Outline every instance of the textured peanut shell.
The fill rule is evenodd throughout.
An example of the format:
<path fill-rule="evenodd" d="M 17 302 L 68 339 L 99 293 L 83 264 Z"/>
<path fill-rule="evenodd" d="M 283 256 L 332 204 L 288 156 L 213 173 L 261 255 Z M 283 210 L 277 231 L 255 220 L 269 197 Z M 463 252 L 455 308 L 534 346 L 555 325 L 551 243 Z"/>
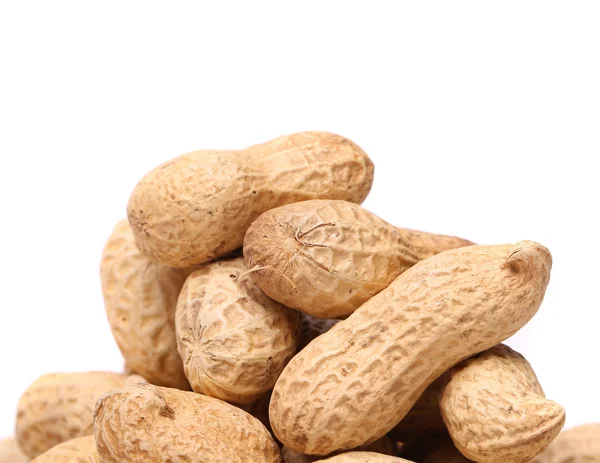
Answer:
<path fill-rule="evenodd" d="M 396 277 L 421 260 L 446 250 L 474 244 L 464 239 L 411 230 L 396 228 L 360 206 L 343 200 L 311 200 L 287 205 L 265 212 L 249 227 L 244 240 L 244 254 L 248 268 L 253 269 L 252 278 L 268 296 L 288 306 L 317 317 L 332 318 L 350 314 L 366 301 L 389 285 Z"/>
<path fill-rule="evenodd" d="M 279 449 L 266 428 L 255 418 L 238 408 L 225 402 L 204 395 L 146 384 L 137 384 L 107 393 L 97 404 L 94 414 L 94 425 L 97 448 L 103 463 L 183 463 L 240 462 L 277 463 L 281 461 Z"/>
<path fill-rule="evenodd" d="M 314 339 L 329 330 L 333 326 L 341 320 L 335 319 L 327 319 L 317 318 L 304 313 L 300 313 L 300 339 L 298 345 L 298 351 L 302 350 L 307 345 Z"/>
<path fill-rule="evenodd" d="M 557 437 L 544 452 L 535 458 L 532 463 L 600 463 L 600 423 L 590 423 L 571 428 L 560 433 Z"/>
<path fill-rule="evenodd" d="M 388 455 L 396 456 L 397 451 L 396 444 L 386 435 L 370 444 L 356 449 L 357 451 L 372 452 Z M 283 446 L 282 452 L 284 463 L 309 463 L 321 460 L 324 457 L 303 454 Z"/>
<path fill-rule="evenodd" d="M 139 249 L 154 262 L 177 267 L 188 267 L 207 262 L 223 255 L 241 246 L 247 228 L 262 213 L 280 205 L 317 198 L 342 199 L 359 203 L 363 201 L 370 190 L 373 178 L 373 164 L 366 154 L 353 142 L 340 136 L 323 132 L 304 132 L 286 136 L 240 151 L 202 151 L 185 154 L 163 164 L 144 176 L 132 193 L 128 205 L 128 218 L 134 232 Z"/>
<path fill-rule="evenodd" d="M 378 453 L 372 452 L 355 451 L 353 452 L 346 452 L 326 459 L 316 460 L 320 462 L 337 463 L 411 463 L 410 461 L 401 458 Z"/>
<path fill-rule="evenodd" d="M 523 463 L 528 462 L 547 447 L 562 429 L 565 419 L 564 409 L 558 404 L 546 398 L 534 372 L 525 358 L 506 345 L 500 344 L 461 363 L 451 370 L 449 379 L 440 396 L 440 408 L 443 419 L 455 445 L 462 454 L 469 459 L 481 463 Z"/>
<path fill-rule="evenodd" d="M 251 403 L 272 389 L 280 373 L 296 351 L 299 330 L 297 313 L 268 298 L 250 278 L 241 278 L 247 270 L 242 257 L 235 259 L 215 262 L 204 265 L 189 276 L 182 290 L 177 304 L 176 317 L 177 342 L 185 373 L 194 391 L 234 403 Z"/>
<path fill-rule="evenodd" d="M 269 413 L 274 432 L 283 444 L 303 453 L 323 455 L 360 446 L 373 441 L 384 435 L 402 419 L 426 388 L 445 371 L 462 360 L 491 347 L 515 333 L 534 315 L 541 304 L 550 275 L 551 255 L 545 247 L 530 241 L 523 241 L 513 245 L 473 246 L 447 251 L 422 261 L 401 275 L 386 289 L 375 296 L 347 318 L 316 339 L 294 357 L 281 374 L 273 391 Z"/>
<path fill-rule="evenodd" d="M 0 440 L 0 463 L 27 463 L 29 460 L 27 456 L 22 452 L 19 446 L 17 439 L 14 437 L 8 437 Z"/>
<path fill-rule="evenodd" d="M 150 382 L 154 384 L 189 390 L 190 388 L 184 373 L 182 362 L 177 349 L 174 321 L 176 304 L 179 293 L 190 270 L 175 269 L 153 263 L 138 252 L 131 228 L 125 219 L 116 225 L 104 248 L 101 264 L 101 279 L 107 317 L 114 337 L 125 359 L 128 370 L 142 375 Z"/>
<path fill-rule="evenodd" d="M 96 401 L 107 391 L 120 388 L 126 384 L 128 377 L 122 374 L 107 372 L 79 372 L 77 373 L 57 373 L 41 376 L 26 389 L 19 400 L 16 422 L 16 435 L 23 452 L 31 458 L 35 458 L 49 449 L 65 441 L 93 434 L 92 415 Z"/>
<path fill-rule="evenodd" d="M 34 459 L 31 463 L 100 463 L 100 459 L 96 447 L 94 436 L 90 435 L 73 439 L 62 443 L 52 448 L 41 455 Z"/>

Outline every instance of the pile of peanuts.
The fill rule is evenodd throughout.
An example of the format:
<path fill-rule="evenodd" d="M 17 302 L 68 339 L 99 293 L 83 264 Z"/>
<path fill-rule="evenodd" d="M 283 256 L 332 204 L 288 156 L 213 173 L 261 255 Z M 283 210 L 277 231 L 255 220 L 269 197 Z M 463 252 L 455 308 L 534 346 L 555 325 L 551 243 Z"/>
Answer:
<path fill-rule="evenodd" d="M 345 137 L 321 132 L 302 132 L 239 151 L 200 151 L 182 155 L 155 168 L 141 179 L 128 201 L 127 219 L 117 224 L 105 246 L 101 262 L 102 290 L 111 331 L 125 359 L 125 372 L 85 372 L 45 374 L 28 387 L 19 401 L 15 437 L 0 442 L 0 463 L 102 462 L 107 463 L 278 462 L 418 462 L 555 463 L 600 462 L 600 424 L 589 424 L 560 433 L 566 417 L 562 406 L 546 398 L 529 362 L 502 342 L 522 328 L 538 311 L 550 278 L 552 259 L 548 249 L 532 240 L 500 245 L 477 245 L 465 239 L 397 228 L 360 206 L 372 187 L 374 165 L 364 151 Z"/>

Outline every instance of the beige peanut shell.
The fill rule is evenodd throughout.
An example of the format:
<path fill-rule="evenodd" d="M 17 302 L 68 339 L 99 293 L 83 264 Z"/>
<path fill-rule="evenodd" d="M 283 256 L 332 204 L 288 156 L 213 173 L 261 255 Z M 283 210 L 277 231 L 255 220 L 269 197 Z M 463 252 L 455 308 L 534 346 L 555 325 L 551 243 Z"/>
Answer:
<path fill-rule="evenodd" d="M 96 447 L 94 436 L 90 435 L 73 439 L 62 443 L 50 449 L 34 459 L 31 463 L 100 463 L 100 459 Z"/>
<path fill-rule="evenodd" d="M 387 435 L 386 435 L 370 444 L 356 449 L 357 451 L 370 452 L 396 456 L 397 452 L 396 443 L 391 440 Z M 282 454 L 284 463 L 309 463 L 321 460 L 324 458 L 323 457 L 303 454 L 294 450 L 284 446 L 282 449 Z"/>
<path fill-rule="evenodd" d="M 128 377 L 122 374 L 107 372 L 80 372 L 76 373 L 58 373 L 42 375 L 26 389 L 19 400 L 16 422 L 16 435 L 22 450 L 30 458 L 34 458 L 58 444 L 75 438 L 89 435 L 93 433 L 92 415 L 96 402 L 105 392 L 123 387 L 127 383 Z"/>
<path fill-rule="evenodd" d="M 316 460 L 320 462 L 335 463 L 411 463 L 410 461 L 398 457 L 372 452 L 354 451 L 340 454 L 326 459 Z"/>
<path fill-rule="evenodd" d="M 202 151 L 185 154 L 163 164 L 144 176 L 132 193 L 128 205 L 128 218 L 134 232 L 139 249 L 154 262 L 177 267 L 189 267 L 213 260 L 241 246 L 247 229 L 260 214 L 279 205 L 317 198 L 342 199 L 359 203 L 363 201 L 370 190 L 373 178 L 373 164 L 363 150 L 346 138 L 325 132 L 303 132 L 286 136 L 240 151 Z"/>
<path fill-rule="evenodd" d="M 242 278 L 247 270 L 242 257 L 214 262 L 203 266 L 188 277 L 181 292 L 176 309 L 176 327 L 178 347 L 186 375 L 194 391 L 234 403 L 251 403 L 272 389 L 280 373 L 296 351 L 299 330 L 297 313 L 268 298 L 250 278 Z"/>
<path fill-rule="evenodd" d="M 107 317 L 114 337 L 125 359 L 128 370 L 139 374 L 154 384 L 189 390 L 190 388 L 183 370 L 183 365 L 177 349 L 174 321 L 178 295 L 190 270 L 173 268 L 153 263 L 138 252 L 131 228 L 125 219 L 116 225 L 104 248 L 101 264 L 101 279 Z"/>
<path fill-rule="evenodd" d="M 396 277 L 421 260 L 446 250 L 474 244 L 460 238 L 398 228 L 393 226 L 356 204 L 340 200 L 310 200 L 282 206 L 265 212 L 249 227 L 244 240 L 244 254 L 248 268 L 253 269 L 252 278 L 268 296 L 288 306 L 317 317 L 330 318 L 348 315 L 373 296 L 388 286 Z"/>
<path fill-rule="evenodd" d="M 600 423 L 590 423 L 568 429 L 560 433 L 544 452 L 531 461 L 533 463 L 600 463 Z"/>
<path fill-rule="evenodd" d="M 0 440 L 0 463 L 26 463 L 29 461 L 28 457 L 24 454 L 19 446 L 18 442 L 16 437 L 8 437 Z"/>
<path fill-rule="evenodd" d="M 263 425 L 256 419 L 239 408 L 217 399 L 195 393 L 138 383 L 107 393 L 98 401 L 94 414 L 94 424 L 97 447 L 102 463 L 139 463 L 192 462 L 197 463 L 232 462 L 280 463 L 281 459 L 279 448 Z"/>
<path fill-rule="evenodd" d="M 491 347 L 514 334 L 538 311 L 550 276 L 551 255 L 545 247 L 530 241 L 523 241 L 513 245 L 470 246 L 444 252 L 420 262 L 399 276 L 389 287 L 372 298 L 348 317 L 317 338 L 291 360 L 280 376 L 272 393 L 269 414 L 273 430 L 283 444 L 302 453 L 323 455 L 364 445 L 383 436 L 403 418 L 426 388 L 445 371 L 462 360 Z"/>
<path fill-rule="evenodd" d="M 442 416 L 454 444 L 465 457 L 478 463 L 526 463 L 545 449 L 559 433 L 565 422 L 565 411 L 560 405 L 546 398 L 534 372 L 525 358 L 507 346 L 500 344 L 461 363 L 450 371 L 449 379 L 440 396 L 440 408 Z"/>

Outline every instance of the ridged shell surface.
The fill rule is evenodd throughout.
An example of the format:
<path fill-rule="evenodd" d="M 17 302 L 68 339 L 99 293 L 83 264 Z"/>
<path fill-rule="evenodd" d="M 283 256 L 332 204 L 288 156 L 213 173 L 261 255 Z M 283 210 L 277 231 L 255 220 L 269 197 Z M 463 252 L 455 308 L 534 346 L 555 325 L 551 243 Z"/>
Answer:
<path fill-rule="evenodd" d="M 93 434 L 92 414 L 97 400 L 108 391 L 123 387 L 129 378 L 124 374 L 106 372 L 80 372 L 78 373 L 57 373 L 44 375 L 31 384 L 22 395 L 19 401 L 16 423 L 16 434 L 22 451 L 32 459 L 56 445 L 68 440 Z"/>
<path fill-rule="evenodd" d="M 600 463 L 600 423 L 590 423 L 571 428 L 561 432 L 545 451 L 537 457 L 530 463 Z"/>
<path fill-rule="evenodd" d="M 373 441 L 384 435 L 402 419 L 426 388 L 445 371 L 462 360 L 491 347 L 514 334 L 536 313 L 541 303 L 550 277 L 551 255 L 545 247 L 530 241 L 523 241 L 513 245 L 473 246 L 447 251 L 420 262 L 397 278 L 389 287 L 372 298 L 347 318 L 313 341 L 292 359 L 279 378 L 273 391 L 270 407 L 270 421 L 277 436 L 283 444 L 303 453 L 323 455 L 360 446 Z"/>
<path fill-rule="evenodd" d="M 449 379 L 440 396 L 440 410 L 454 444 L 465 457 L 478 463 L 527 463 L 545 449 L 559 433 L 565 423 L 565 411 L 559 404 L 545 398 L 544 393 L 531 366 L 524 357 L 507 346 L 500 344 L 462 362 L 450 371 Z"/>
<path fill-rule="evenodd" d="M 404 229 L 396 228 L 362 207 L 347 201 L 337 200 L 312 200 L 287 205 L 264 212 L 249 228 L 244 239 L 244 254 L 248 268 L 255 270 L 251 275 L 254 280 L 268 296 L 288 306 L 317 317 L 330 318 L 348 315 L 373 296 L 388 286 L 395 278 L 421 260 L 446 250 L 473 244 L 469 241 L 459 238 Z"/>
<path fill-rule="evenodd" d="M 125 359 L 128 370 L 141 375 L 153 384 L 189 390 L 190 386 L 185 376 L 181 359 L 177 350 L 174 319 L 177 300 L 180 291 L 191 270 L 171 268 L 153 263 L 138 252 L 131 228 L 125 219 L 116 225 L 104 248 L 101 264 L 101 281 L 107 316 L 113 336 Z"/>
<path fill-rule="evenodd" d="M 138 384 L 108 393 L 98 402 L 94 414 L 94 425 L 97 448 L 103 463 L 182 463 L 191 462 L 198 463 L 231 462 L 278 463 L 282 461 L 278 447 L 265 427 L 255 418 L 238 408 L 223 401 L 195 393 L 144 384 Z"/>
<path fill-rule="evenodd" d="M 251 403 L 272 389 L 280 373 L 296 351 L 299 331 L 297 312 L 269 299 L 250 278 L 244 276 L 247 270 L 242 257 L 234 259 L 214 262 L 205 265 L 191 274 L 186 281 L 179 298 L 176 315 L 177 340 L 186 375 L 194 391 L 235 403 Z"/>
<path fill-rule="evenodd" d="M 241 246 L 247 229 L 260 214 L 279 205 L 317 198 L 342 199 L 359 203 L 363 201 L 370 190 L 373 178 L 373 164 L 366 154 L 353 142 L 340 136 L 323 132 L 303 132 L 279 138 L 241 151 L 204 151 L 188 153 L 163 164 L 144 176 L 131 195 L 128 205 L 128 217 L 141 252 L 155 262 L 176 267 L 189 267 L 213 260 Z"/>

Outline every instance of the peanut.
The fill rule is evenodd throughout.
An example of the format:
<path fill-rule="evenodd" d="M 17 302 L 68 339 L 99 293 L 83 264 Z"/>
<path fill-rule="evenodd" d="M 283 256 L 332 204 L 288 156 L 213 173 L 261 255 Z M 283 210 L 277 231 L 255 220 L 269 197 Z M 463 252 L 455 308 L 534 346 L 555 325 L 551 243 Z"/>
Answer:
<path fill-rule="evenodd" d="M 319 462 L 338 463 L 411 463 L 410 461 L 398 457 L 381 454 L 380 453 L 359 451 L 352 452 L 347 452 L 322 460 L 318 460 Z"/>
<path fill-rule="evenodd" d="M 278 376 L 296 351 L 299 330 L 297 313 L 268 298 L 250 278 L 240 278 L 247 271 L 242 257 L 230 260 L 219 261 L 205 265 L 191 274 L 186 281 L 179 297 L 176 312 L 176 325 L 178 349 L 183 362 L 186 375 L 194 391 L 234 403 L 251 403 L 273 388 Z"/>
<path fill-rule="evenodd" d="M 188 267 L 207 262 L 241 246 L 247 228 L 261 213 L 280 205 L 316 198 L 342 199 L 359 203 L 365 199 L 371 187 L 373 176 L 373 164 L 366 154 L 354 143 L 340 136 L 322 132 L 304 132 L 286 136 L 240 151 L 204 151 L 185 154 L 163 164 L 146 175 L 135 188 L 128 202 L 128 217 L 140 251 L 154 262 L 177 267 Z"/>
<path fill-rule="evenodd" d="M 66 462 L 73 463 L 100 463 L 100 459 L 96 447 L 94 436 L 90 435 L 73 439 L 62 443 L 55 446 L 50 449 L 33 460 L 31 463 L 62 463 Z"/>
<path fill-rule="evenodd" d="M 288 306 L 317 317 L 330 318 L 348 315 L 373 296 L 388 286 L 396 277 L 421 260 L 446 250 L 474 244 L 469 241 L 459 238 L 397 228 L 356 204 L 339 200 L 311 200 L 287 205 L 265 212 L 249 227 L 244 240 L 244 254 L 248 268 L 255 270 L 251 275 L 260 288 L 270 297 Z"/>
<path fill-rule="evenodd" d="M 269 413 L 274 432 L 284 445 L 303 453 L 323 455 L 360 446 L 373 441 L 384 435 L 402 419 L 426 388 L 445 371 L 462 360 L 495 345 L 515 333 L 534 315 L 541 304 L 550 275 L 551 255 L 545 247 L 530 241 L 523 241 L 514 245 L 470 246 L 444 252 L 419 263 L 398 277 L 389 287 L 372 298 L 348 317 L 317 338 L 291 360 L 280 376 L 273 391 Z"/>
<path fill-rule="evenodd" d="M 238 408 L 219 400 L 199 394 L 145 384 L 137 384 L 107 393 L 98 401 L 94 413 L 94 426 L 98 452 L 103 463 L 217 462 L 243 462 L 272 463 L 281 462 L 280 450 L 264 426 L 255 418 Z"/>
<path fill-rule="evenodd" d="M 189 390 L 190 386 L 185 376 L 182 362 L 177 349 L 174 321 L 176 304 L 179 293 L 190 270 L 181 270 L 155 264 L 140 254 L 136 246 L 132 231 L 127 221 L 121 221 L 115 227 L 104 248 L 101 264 L 101 281 L 107 316 L 113 335 L 125 359 L 128 370 L 138 373 L 154 384 Z"/>
<path fill-rule="evenodd" d="M 122 387 L 132 378 L 118 373 L 102 372 L 79 372 L 77 373 L 58 373 L 43 375 L 31 384 L 22 395 L 19 401 L 16 423 L 16 435 L 23 452 L 32 459 L 58 444 L 74 438 L 93 434 L 92 414 L 96 402 L 102 394 L 110 390 Z"/>
<path fill-rule="evenodd" d="M 26 463 L 29 461 L 28 457 L 24 454 L 19 446 L 17 439 L 14 437 L 9 437 L 0 440 L 0 463 Z"/>
<path fill-rule="evenodd" d="M 564 409 L 555 402 L 545 399 L 544 393 L 529 363 L 518 353 L 507 346 L 500 344 L 461 363 L 450 371 L 450 377 L 440 396 L 440 411 L 454 444 L 465 457 L 478 463 L 523 463 L 528 462 L 547 447 L 558 434 L 563 426 L 565 419 Z"/>
<path fill-rule="evenodd" d="M 600 423 L 582 425 L 563 431 L 558 436 L 542 454 L 533 459 L 531 463 L 596 463 L 600 462 Z"/>

